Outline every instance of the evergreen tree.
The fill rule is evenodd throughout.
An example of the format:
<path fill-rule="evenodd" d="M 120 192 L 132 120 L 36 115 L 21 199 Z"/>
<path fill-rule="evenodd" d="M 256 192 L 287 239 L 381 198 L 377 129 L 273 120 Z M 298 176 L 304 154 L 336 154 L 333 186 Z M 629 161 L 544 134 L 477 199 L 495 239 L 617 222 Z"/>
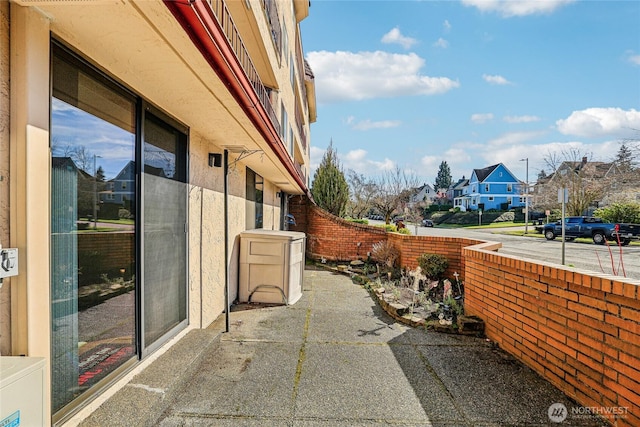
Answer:
<path fill-rule="evenodd" d="M 343 216 L 349 197 L 349 188 L 343 172 L 342 172 L 337 155 L 337 151 L 333 149 L 331 141 L 318 168 L 315 172 L 312 184 L 311 193 L 318 206 L 337 216 Z"/>
<path fill-rule="evenodd" d="M 452 184 L 452 177 L 450 169 L 446 161 L 442 161 L 439 167 L 438 173 L 435 181 L 434 186 L 436 191 L 440 189 L 448 189 Z"/>
<path fill-rule="evenodd" d="M 103 166 L 98 166 L 96 173 L 96 180 L 100 182 L 104 182 L 105 178 L 105 176 L 104 169 L 101 167 Z"/>
<path fill-rule="evenodd" d="M 636 158 L 632 150 L 623 142 L 620 146 L 619 150 L 616 155 L 614 161 L 622 173 L 626 173 L 630 172 L 635 169 L 636 165 Z"/>

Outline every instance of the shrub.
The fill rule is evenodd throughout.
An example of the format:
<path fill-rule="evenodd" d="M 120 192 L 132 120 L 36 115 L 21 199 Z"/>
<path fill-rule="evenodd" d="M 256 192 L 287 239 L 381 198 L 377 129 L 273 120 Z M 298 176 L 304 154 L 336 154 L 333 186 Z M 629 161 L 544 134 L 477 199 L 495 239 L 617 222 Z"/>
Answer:
<path fill-rule="evenodd" d="M 611 222 L 634 223 L 640 223 L 640 204 L 631 202 L 626 203 L 614 203 L 606 207 L 597 209 L 594 213 L 594 216 L 601 217 L 604 221 Z"/>
<path fill-rule="evenodd" d="M 397 227 L 393 224 L 385 224 L 381 226 L 381 227 L 385 229 L 386 232 L 397 232 Z"/>
<path fill-rule="evenodd" d="M 368 223 L 369 223 L 367 219 L 361 219 L 349 218 L 345 218 L 347 221 L 355 223 L 368 225 Z"/>
<path fill-rule="evenodd" d="M 441 279 L 448 266 L 448 261 L 446 257 L 439 254 L 423 253 L 417 260 L 423 274 L 428 278 L 433 280 L 437 280 Z"/>
<path fill-rule="evenodd" d="M 405 227 L 397 230 L 398 233 L 402 234 L 411 235 L 411 234 L 410 230 L 406 227 Z"/>
<path fill-rule="evenodd" d="M 373 245 L 371 255 L 374 260 L 385 265 L 390 269 L 394 267 L 395 263 L 399 256 L 399 250 L 389 242 L 385 240 Z"/>

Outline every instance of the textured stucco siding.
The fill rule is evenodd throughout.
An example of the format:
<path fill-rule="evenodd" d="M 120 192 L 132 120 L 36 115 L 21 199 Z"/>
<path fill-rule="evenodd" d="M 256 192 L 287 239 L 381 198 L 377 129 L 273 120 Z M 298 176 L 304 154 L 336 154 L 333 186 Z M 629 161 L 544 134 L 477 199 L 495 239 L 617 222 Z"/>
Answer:
<path fill-rule="evenodd" d="M 9 60 L 9 2 L 1 1 L 0 6 L 0 245 L 9 246 L 9 116 L 10 108 L 9 87 L 10 83 Z M 5 284 L 0 291 L 0 354 L 10 354 L 10 333 L 11 329 L 10 318 L 10 291 L 9 280 L 5 280 Z"/>

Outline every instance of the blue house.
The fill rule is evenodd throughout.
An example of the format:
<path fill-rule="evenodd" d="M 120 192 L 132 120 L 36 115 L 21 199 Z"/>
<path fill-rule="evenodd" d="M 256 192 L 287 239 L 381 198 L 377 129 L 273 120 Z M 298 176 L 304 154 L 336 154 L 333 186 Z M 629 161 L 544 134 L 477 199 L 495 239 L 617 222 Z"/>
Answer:
<path fill-rule="evenodd" d="M 507 167 L 501 163 L 480 169 L 474 169 L 467 186 L 463 188 L 462 195 L 454 199 L 454 207 L 459 207 L 462 211 L 473 210 L 481 210 L 483 211 L 492 209 L 503 210 L 525 207 L 524 183 L 519 180 L 509 171 Z"/>

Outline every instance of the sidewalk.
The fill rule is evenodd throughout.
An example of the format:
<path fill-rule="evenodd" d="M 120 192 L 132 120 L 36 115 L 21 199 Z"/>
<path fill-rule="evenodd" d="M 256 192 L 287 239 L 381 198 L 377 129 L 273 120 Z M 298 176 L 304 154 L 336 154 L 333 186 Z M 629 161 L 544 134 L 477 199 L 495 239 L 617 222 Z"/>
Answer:
<path fill-rule="evenodd" d="M 352 283 L 348 277 L 319 270 L 306 270 L 302 298 L 295 305 L 264 308 L 240 306 L 231 312 L 231 333 L 220 333 L 225 323 L 223 318 L 210 328 L 191 332 L 112 397 L 80 425 L 87 426 L 368 426 L 501 426 L 598 426 L 604 423 L 570 414 L 571 408 L 578 406 L 532 371 L 481 338 L 427 332 L 396 323 L 379 308 L 364 288 Z M 550 422 L 549 406 L 560 402 L 568 408 L 568 418 L 560 424 Z"/>

